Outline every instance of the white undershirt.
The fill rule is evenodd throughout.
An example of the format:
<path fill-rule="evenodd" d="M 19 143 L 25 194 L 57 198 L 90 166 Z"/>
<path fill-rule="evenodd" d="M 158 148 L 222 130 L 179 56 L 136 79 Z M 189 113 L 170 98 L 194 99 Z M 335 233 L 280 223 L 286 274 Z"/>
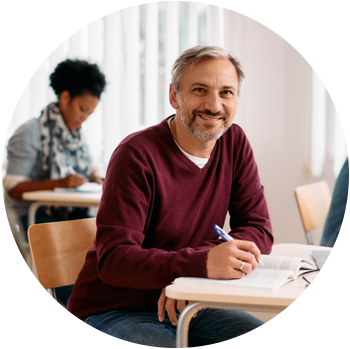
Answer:
<path fill-rule="evenodd" d="M 179 148 L 183 153 L 185 155 L 195 164 L 200 168 L 203 168 L 207 163 L 210 157 L 210 156 L 207 158 L 202 158 L 194 156 L 188 153 L 181 148 L 174 139 L 174 141 Z M 170 122 L 175 118 L 172 118 L 167 120 L 171 132 Z"/>

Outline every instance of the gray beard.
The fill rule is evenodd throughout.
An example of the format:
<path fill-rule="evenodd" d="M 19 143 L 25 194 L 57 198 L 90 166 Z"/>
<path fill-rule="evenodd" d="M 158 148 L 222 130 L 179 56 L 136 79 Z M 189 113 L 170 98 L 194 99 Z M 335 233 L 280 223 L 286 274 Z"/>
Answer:
<path fill-rule="evenodd" d="M 215 133 L 214 134 L 210 133 L 210 128 L 208 128 L 206 132 L 206 130 L 201 130 L 195 122 L 195 117 L 200 117 L 193 113 L 191 118 L 188 114 L 186 119 L 186 117 L 185 117 L 181 107 L 180 106 L 179 111 L 181 121 L 185 128 L 192 134 L 201 140 L 206 142 L 213 141 L 218 139 L 232 126 L 233 122 L 233 119 L 231 122 L 227 122 L 227 117 L 225 120 L 222 126 L 221 130 Z"/>

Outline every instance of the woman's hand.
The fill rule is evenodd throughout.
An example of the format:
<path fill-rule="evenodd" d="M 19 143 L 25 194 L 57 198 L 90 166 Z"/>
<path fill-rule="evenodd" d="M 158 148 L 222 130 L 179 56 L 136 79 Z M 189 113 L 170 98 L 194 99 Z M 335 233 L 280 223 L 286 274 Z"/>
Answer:
<path fill-rule="evenodd" d="M 58 183 L 59 187 L 64 188 L 75 188 L 85 183 L 86 181 L 84 177 L 82 175 L 78 174 L 71 174 L 66 177 L 58 180 Z"/>
<path fill-rule="evenodd" d="M 90 177 L 90 181 L 89 179 L 90 182 L 94 182 L 102 185 L 104 182 L 104 178 L 98 177 Z"/>
<path fill-rule="evenodd" d="M 104 178 L 101 177 L 98 173 L 98 171 L 94 171 L 90 176 L 89 181 L 91 182 L 95 182 L 102 185 L 104 182 Z"/>

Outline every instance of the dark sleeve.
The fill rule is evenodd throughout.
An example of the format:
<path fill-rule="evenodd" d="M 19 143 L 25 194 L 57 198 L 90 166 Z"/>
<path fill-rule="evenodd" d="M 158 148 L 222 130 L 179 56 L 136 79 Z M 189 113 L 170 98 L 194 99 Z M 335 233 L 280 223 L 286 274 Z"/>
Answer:
<path fill-rule="evenodd" d="M 169 251 L 153 248 L 148 249 L 142 248 L 145 232 L 149 223 L 149 213 L 152 209 L 154 199 L 153 194 L 154 180 L 152 170 L 148 162 L 143 158 L 142 154 L 134 149 L 128 143 L 118 147 L 112 156 L 106 174 L 101 201 L 96 221 L 97 225 L 96 246 L 98 262 L 97 267 L 100 278 L 105 283 L 116 286 L 140 289 L 160 289 L 171 283 L 178 276 L 191 276 L 206 277 L 206 263 L 207 251 L 185 248 L 178 251 Z"/>
<path fill-rule="evenodd" d="M 273 242 L 272 228 L 263 186 L 261 184 L 256 163 L 254 157 L 252 149 L 246 136 L 243 133 L 241 145 L 237 149 L 230 202 L 229 207 L 231 234 L 233 238 L 242 240 L 253 241 L 260 250 L 262 254 L 270 254 Z"/>
<path fill-rule="evenodd" d="M 323 231 L 321 243 L 322 246 L 345 248 L 350 248 L 350 155 L 349 155 L 340 172 L 334 188 L 332 200 L 331 204 Z"/>

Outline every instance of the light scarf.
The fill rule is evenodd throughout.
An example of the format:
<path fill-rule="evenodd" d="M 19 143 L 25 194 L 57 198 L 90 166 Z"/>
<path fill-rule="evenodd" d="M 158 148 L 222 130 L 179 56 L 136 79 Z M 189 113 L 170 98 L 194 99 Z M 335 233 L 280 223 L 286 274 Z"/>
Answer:
<path fill-rule="evenodd" d="M 56 103 L 51 103 L 42 110 L 40 117 L 41 138 L 43 154 L 42 164 L 44 171 L 50 171 L 50 179 L 64 178 L 73 173 L 78 173 L 88 178 L 89 176 L 89 156 L 86 147 L 83 143 L 81 135 L 81 128 L 74 131 L 69 130 L 64 121 L 64 120 Z M 75 159 L 74 163 L 69 163 L 66 153 L 67 151 L 71 153 L 71 158 Z"/>

